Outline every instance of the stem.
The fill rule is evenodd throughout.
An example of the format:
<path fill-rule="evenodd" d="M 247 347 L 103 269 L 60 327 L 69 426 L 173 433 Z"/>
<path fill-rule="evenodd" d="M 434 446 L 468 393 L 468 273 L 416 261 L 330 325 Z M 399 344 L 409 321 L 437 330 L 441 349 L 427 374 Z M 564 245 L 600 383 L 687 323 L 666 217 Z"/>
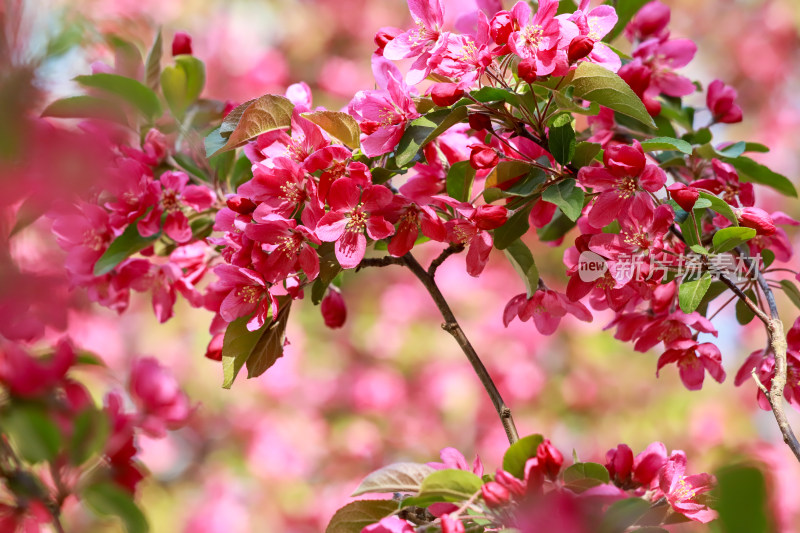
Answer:
<path fill-rule="evenodd" d="M 478 355 L 458 323 L 450 307 L 436 284 L 434 279 L 409 252 L 402 258 L 406 265 L 425 287 L 431 296 L 445 321 L 441 327 L 452 335 L 463 351 L 490 397 L 508 437 L 511 445 L 519 439 L 511 411 L 504 402 L 496 386 Z"/>

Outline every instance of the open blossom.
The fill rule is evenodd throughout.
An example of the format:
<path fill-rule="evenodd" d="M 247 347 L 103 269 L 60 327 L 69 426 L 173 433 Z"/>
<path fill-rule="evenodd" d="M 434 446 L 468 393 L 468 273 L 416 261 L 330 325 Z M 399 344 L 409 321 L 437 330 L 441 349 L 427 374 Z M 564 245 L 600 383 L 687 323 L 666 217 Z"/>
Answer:
<path fill-rule="evenodd" d="M 538 289 L 529 299 L 524 292 L 512 298 L 505 307 L 503 318 L 506 327 L 515 317 L 519 317 L 523 322 L 532 318 L 537 329 L 542 335 L 550 335 L 555 332 L 562 318 L 569 313 L 586 322 L 591 322 L 593 318 L 591 313 L 582 303 L 570 301 L 564 294 L 548 289 Z"/>
<path fill-rule="evenodd" d="M 391 60 L 398 60 L 408 58 L 416 58 L 409 69 L 406 79 L 409 84 L 416 85 L 429 75 L 431 68 L 428 63 L 432 56 L 432 49 L 441 44 L 441 40 L 448 38 L 441 30 L 444 18 L 444 13 L 441 0 L 408 0 L 408 5 L 415 27 L 397 35 L 384 45 L 383 56 Z"/>
<path fill-rule="evenodd" d="M 479 476 L 483 476 L 484 469 L 480 457 L 476 455 L 476 457 L 471 467 L 462 453 L 457 449 L 450 447 L 445 447 L 440 452 L 440 457 L 443 462 L 430 462 L 426 465 L 438 470 L 445 469 L 455 469 L 469 471 Z"/>
<path fill-rule="evenodd" d="M 632 41 L 637 40 L 641 41 L 653 37 L 661 39 L 665 39 L 669 34 L 666 29 L 670 19 L 670 8 L 657 0 L 654 0 L 645 4 L 636 14 L 628 24 L 625 29 L 625 34 L 628 39 Z"/>
<path fill-rule="evenodd" d="M 256 331 L 263 326 L 270 311 L 273 317 L 277 316 L 277 301 L 270 291 L 262 275 L 252 270 L 224 264 L 217 266 L 214 270 L 219 279 L 214 285 L 215 289 L 226 295 L 219 306 L 219 314 L 227 323 L 257 311 L 247 323 L 247 330 Z"/>
<path fill-rule="evenodd" d="M 736 104 L 737 92 L 734 88 L 726 85 L 720 80 L 715 80 L 708 86 L 707 101 L 707 106 L 711 112 L 716 122 L 725 123 L 734 123 L 741 122 L 743 117 L 742 109 Z"/>
<path fill-rule="evenodd" d="M 588 217 L 589 224 L 600 229 L 609 224 L 623 212 L 628 211 L 636 197 L 643 197 L 649 201 L 649 193 L 659 190 L 666 183 L 666 173 L 656 165 L 648 164 L 641 145 L 635 140 L 633 146 L 618 145 L 608 147 L 603 154 L 604 166 L 587 166 L 580 169 L 578 179 L 581 184 L 601 194 L 596 198 Z"/>
<path fill-rule="evenodd" d="M 409 94 L 409 90 L 396 66 L 379 56 L 373 56 L 373 72 L 381 90 L 359 91 L 348 106 L 348 111 L 359 123 L 363 134 L 362 141 L 362 151 L 369 157 L 375 157 L 392 151 L 397 145 L 404 132 L 408 122 L 420 116 Z"/>
<path fill-rule="evenodd" d="M 166 213 L 163 228 L 167 236 L 179 243 L 188 243 L 192 238 L 192 231 L 187 217 L 183 210 L 186 206 L 198 212 L 206 210 L 213 204 L 215 197 L 212 191 L 206 187 L 198 185 L 188 185 L 189 177 L 186 173 L 177 171 L 168 171 L 161 175 L 158 182 L 160 189 L 160 202 L 146 216 L 137 223 L 137 228 L 142 236 L 146 237 L 156 234 L 161 228 L 161 222 L 162 214 Z"/>
<path fill-rule="evenodd" d="M 718 334 L 711 321 L 697 312 L 687 313 L 678 310 L 672 313 L 651 318 L 651 323 L 643 328 L 638 330 L 636 334 L 638 339 L 634 347 L 635 351 L 645 352 L 663 341 L 667 347 L 675 341 L 692 337 L 691 329 L 702 333 Z"/>
<path fill-rule="evenodd" d="M 681 379 L 688 390 L 701 390 L 706 371 L 718 382 L 722 383 L 726 376 L 722 363 L 721 354 L 718 347 L 712 343 L 705 343 L 699 344 L 691 339 L 680 339 L 668 344 L 668 349 L 659 357 L 656 375 L 665 366 L 670 363 L 677 363 Z"/>
<path fill-rule="evenodd" d="M 540 0 L 536 14 L 531 17 L 531 9 L 529 4 L 524 1 L 517 2 L 511 10 L 511 18 L 519 29 L 510 33 L 508 40 L 508 45 L 513 53 L 523 59 L 534 59 L 537 74 L 543 76 L 551 74 L 556 75 L 563 75 L 566 71 L 568 64 L 566 48 L 573 39 L 579 35 L 578 27 L 572 22 L 561 18 L 556 18 L 558 7 L 558 0 Z"/>
<path fill-rule="evenodd" d="M 614 27 L 618 21 L 618 17 L 614 8 L 607 5 L 598 6 L 588 11 L 589 0 L 582 0 L 578 10 L 570 16 L 568 20 L 574 23 L 579 29 L 579 35 L 571 40 L 568 52 L 570 63 L 583 58 L 604 67 L 613 72 L 617 72 L 621 66 L 621 61 L 618 55 L 601 41 Z"/>
<path fill-rule="evenodd" d="M 264 206 L 263 210 L 285 217 L 291 217 L 295 212 L 311 195 L 308 188 L 309 183 L 306 179 L 305 170 L 294 161 L 285 157 L 277 157 L 272 160 L 272 167 L 260 164 L 253 164 L 253 178 L 239 187 L 238 193 L 247 198 Z"/>
<path fill-rule="evenodd" d="M 362 529 L 361 533 L 414 533 L 414 528 L 406 521 L 401 519 L 396 516 L 392 516 L 381 519 L 378 523 L 366 527 Z"/>
<path fill-rule="evenodd" d="M 48 359 L 34 357 L 28 354 L 22 347 L 15 343 L 3 343 L 0 347 L 0 383 L 5 387 L 11 395 L 26 398 L 32 398 L 51 390 L 64 380 L 67 372 L 75 360 L 75 353 L 69 342 L 65 339 L 59 342 L 52 356 Z"/>
<path fill-rule="evenodd" d="M 710 522 L 717 517 L 717 513 L 709 507 L 702 499 L 701 495 L 711 490 L 715 481 L 713 476 L 704 473 L 689 476 L 685 476 L 686 464 L 686 455 L 682 452 L 674 452 L 659 472 L 659 486 L 667 500 L 674 510 L 692 520 L 704 523 Z"/>
<path fill-rule="evenodd" d="M 388 252 L 395 257 L 401 257 L 412 249 L 420 233 L 433 240 L 441 242 L 446 240 L 447 232 L 443 221 L 430 206 L 418 206 L 412 202 L 386 215 L 390 221 L 397 224 L 397 228 L 388 245 Z M 401 196 L 395 196 L 396 200 L 402 201 Z"/>
<path fill-rule="evenodd" d="M 181 389 L 174 376 L 154 358 L 146 357 L 137 360 L 132 367 L 130 381 L 130 390 L 132 398 L 140 410 L 142 418 L 140 422 L 142 428 L 151 436 L 160 437 L 166 435 L 166 429 L 176 429 L 184 425 L 192 411 L 188 397 Z"/>
<path fill-rule="evenodd" d="M 469 204 L 454 201 L 440 197 L 444 201 L 454 206 L 457 212 L 467 218 L 452 219 L 446 222 L 447 238 L 451 243 L 464 245 L 468 246 L 466 261 L 468 274 L 474 277 L 479 276 L 483 271 L 488 261 L 493 244 L 493 239 L 487 230 L 495 229 L 503 225 L 508 218 L 508 210 L 502 206 L 493 206 L 485 205 L 474 208 Z"/>
<path fill-rule="evenodd" d="M 285 279 L 292 273 L 301 270 L 305 273 L 308 280 L 314 280 L 319 274 L 319 258 L 316 251 L 310 244 L 318 244 L 322 243 L 312 230 L 303 225 L 299 225 L 295 219 L 286 219 L 280 216 L 271 214 L 264 217 L 254 216 L 254 223 L 246 226 L 245 235 L 254 241 L 265 244 L 270 250 L 268 257 L 261 267 L 267 281 L 274 283 Z"/>
<path fill-rule="evenodd" d="M 392 192 L 382 185 L 372 185 L 362 188 L 350 179 L 344 178 L 338 180 L 332 185 L 329 196 L 331 210 L 320 219 L 316 231 L 320 240 L 327 242 L 335 242 L 335 254 L 342 268 L 355 268 L 364 257 L 367 241 L 364 232 L 371 238 L 377 240 L 385 238 L 393 234 L 394 228 L 384 217 L 374 214 L 392 202 Z"/>

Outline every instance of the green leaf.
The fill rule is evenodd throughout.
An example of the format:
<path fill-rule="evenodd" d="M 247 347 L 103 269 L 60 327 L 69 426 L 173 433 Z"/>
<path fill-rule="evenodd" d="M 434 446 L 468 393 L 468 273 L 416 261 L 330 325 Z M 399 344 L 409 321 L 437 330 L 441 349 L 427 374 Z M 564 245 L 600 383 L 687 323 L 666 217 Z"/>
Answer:
<path fill-rule="evenodd" d="M 716 196 L 705 191 L 699 190 L 700 198 L 707 200 L 711 203 L 710 208 L 716 212 L 722 215 L 730 221 L 734 226 L 738 226 L 738 220 L 732 207 L 724 200 Z"/>
<path fill-rule="evenodd" d="M 134 501 L 132 495 L 114 483 L 108 482 L 101 482 L 89 486 L 83 490 L 81 495 L 83 500 L 95 513 L 101 516 L 118 516 L 124 524 L 127 533 L 147 533 L 149 528 L 146 518 Z"/>
<path fill-rule="evenodd" d="M 252 332 L 247 329 L 247 323 L 251 317 L 242 317 L 229 324 L 224 335 L 222 356 L 223 370 L 223 388 L 229 389 L 243 366 L 247 364 L 249 378 L 257 377 L 273 365 L 278 358 L 282 356 L 285 337 L 285 330 L 291 304 L 291 297 L 281 295 L 278 299 L 278 316 L 273 320 L 268 319 L 262 328 Z"/>
<path fill-rule="evenodd" d="M 556 211 L 553 220 L 548 224 L 542 228 L 537 229 L 537 235 L 542 242 L 550 242 L 559 240 L 570 230 L 575 227 L 576 222 L 571 220 L 560 211 Z"/>
<path fill-rule="evenodd" d="M 410 122 L 401 138 L 395 151 L 395 160 L 398 167 L 404 167 L 413 161 L 417 156 L 419 150 L 455 124 L 466 119 L 468 110 L 465 106 L 458 106 L 453 108 L 437 109 Z"/>
<path fill-rule="evenodd" d="M 110 428 L 109 420 L 105 412 L 90 407 L 80 412 L 74 419 L 73 431 L 68 448 L 68 457 L 72 465 L 79 466 L 103 449 L 109 434 Z"/>
<path fill-rule="evenodd" d="M 486 86 L 476 91 L 472 91 L 470 94 L 473 98 L 479 102 L 484 103 L 500 101 L 504 101 L 518 107 L 520 102 L 519 95 L 507 89 Z"/>
<path fill-rule="evenodd" d="M 446 181 L 447 194 L 451 197 L 462 202 L 467 202 L 471 199 L 472 187 L 476 172 L 471 166 L 469 161 L 460 161 L 453 164 L 448 171 Z"/>
<path fill-rule="evenodd" d="M 584 192 L 581 188 L 576 186 L 576 181 L 572 178 L 549 186 L 542 194 L 542 200 L 555 204 L 570 220 L 575 221 L 578 219 L 584 206 Z"/>
<path fill-rule="evenodd" d="M 15 223 L 8 236 L 12 237 L 38 220 L 46 211 L 48 207 L 48 202 L 43 200 L 36 195 L 26 198 L 17 211 Z"/>
<path fill-rule="evenodd" d="M 212 155 L 235 149 L 257 136 L 273 130 L 289 128 L 291 124 L 292 111 L 294 107 L 290 100 L 282 96 L 274 95 L 265 95 L 259 98 L 241 105 L 232 111 L 223 122 L 219 132 L 224 138 L 229 130 L 226 144 Z"/>
<path fill-rule="evenodd" d="M 743 299 L 737 299 L 735 307 L 735 311 L 737 322 L 742 325 L 745 325 L 751 322 L 755 316 L 754 312 L 749 308 Z M 757 301 L 756 295 L 752 289 L 745 291 L 745 293 L 751 301 Z"/>
<path fill-rule="evenodd" d="M 614 503 L 608 508 L 603 516 L 601 530 L 610 533 L 614 533 L 626 531 L 628 527 L 632 526 L 640 518 L 650 509 L 650 503 L 640 498 L 628 498 Z"/>
<path fill-rule="evenodd" d="M 719 514 L 718 523 L 722 532 L 726 533 L 767 533 L 775 530 L 769 520 L 770 513 L 766 484 L 763 473 L 758 468 L 747 466 L 730 466 L 716 472 L 717 483 L 716 494 L 718 498 L 715 507 Z"/>
<path fill-rule="evenodd" d="M 443 133 L 456 124 L 466 121 L 468 116 L 468 108 L 465 106 L 457 106 L 452 108 L 435 129 L 426 137 L 421 146 L 423 147 L 434 140 Z"/>
<path fill-rule="evenodd" d="M 518 239 L 509 244 L 504 251 L 505 255 L 509 260 L 526 285 L 526 290 L 529 297 L 538 289 L 539 274 L 532 253 L 525 243 Z"/>
<path fill-rule="evenodd" d="M 700 279 L 693 281 L 683 281 L 679 287 L 679 304 L 682 311 L 687 314 L 696 310 L 712 282 L 712 276 L 710 272 L 705 272 Z"/>
<path fill-rule="evenodd" d="M 769 153 L 770 149 L 768 147 L 760 143 L 750 142 L 745 142 L 745 152 Z"/>
<path fill-rule="evenodd" d="M 32 404 L 15 404 L 1 419 L 2 430 L 13 439 L 20 455 L 27 461 L 31 463 L 37 463 L 43 461 L 52 461 L 58 454 L 61 447 L 61 435 L 58 427 L 43 407 Z"/>
<path fill-rule="evenodd" d="M 43 111 L 41 116 L 45 117 L 64 118 L 85 118 L 107 120 L 123 124 L 127 123 L 124 113 L 112 102 L 108 100 L 92 96 L 84 95 L 61 99 L 54 101 Z"/>
<path fill-rule="evenodd" d="M 335 255 L 334 243 L 326 243 L 321 244 L 318 248 L 317 252 L 320 258 L 320 272 L 312 287 L 311 297 L 313 305 L 318 305 L 322 300 L 329 285 L 342 270 Z"/>
<path fill-rule="evenodd" d="M 737 246 L 753 238 L 756 234 L 756 230 L 748 227 L 728 227 L 718 230 L 713 237 L 713 245 L 716 253 L 723 253 L 732 250 Z"/>
<path fill-rule="evenodd" d="M 317 125 L 333 137 L 339 140 L 346 146 L 352 149 L 360 148 L 360 137 L 361 131 L 359 126 L 353 117 L 346 113 L 334 111 L 322 110 L 323 111 L 308 112 L 301 115 L 303 117 Z"/>
<path fill-rule="evenodd" d="M 537 434 L 533 434 L 520 439 L 509 447 L 506 451 L 503 458 L 503 469 L 519 479 L 524 479 L 524 468 L 527 460 L 536 456 L 539 445 L 544 441 L 542 435 Z"/>
<path fill-rule="evenodd" d="M 590 164 L 601 151 L 601 145 L 598 143 L 582 142 L 577 144 L 572 160 L 572 164 L 575 168 L 579 169 Z"/>
<path fill-rule="evenodd" d="M 609 1 L 605 3 L 615 5 L 616 12 L 618 17 L 618 22 L 609 34 L 602 41 L 611 42 L 618 36 L 621 34 L 627 24 L 633 17 L 649 0 L 618 0 L 615 2 Z"/>
<path fill-rule="evenodd" d="M 738 157 L 743 154 L 746 148 L 746 143 L 741 141 L 730 145 L 720 150 L 719 151 L 720 155 L 727 157 L 734 158 Z"/>
<path fill-rule="evenodd" d="M 94 265 L 92 273 L 96 276 L 102 276 L 110 272 L 124 260 L 147 247 L 160 237 L 160 232 L 148 237 L 143 237 L 139 234 L 136 223 L 131 223 L 122 234 L 117 237 L 109 246 L 107 250 L 100 256 Z"/>
<path fill-rule="evenodd" d="M 160 62 L 162 57 L 163 47 L 162 30 L 159 28 L 153 45 L 147 56 L 145 66 L 145 82 L 147 86 L 156 91 L 159 85 L 161 68 Z"/>
<path fill-rule="evenodd" d="M 580 492 L 599 485 L 609 483 L 610 478 L 607 469 L 602 465 L 595 463 L 588 462 L 584 463 L 577 463 L 572 465 L 565 470 L 563 476 L 565 487 L 575 492 Z"/>
<path fill-rule="evenodd" d="M 455 469 L 444 469 L 435 471 L 426 477 L 422 482 L 418 496 L 423 498 L 428 497 L 442 498 L 446 501 L 458 502 L 467 500 L 477 492 L 481 490 L 483 483 L 482 479 L 473 473 L 468 471 Z"/>
<path fill-rule="evenodd" d="M 731 164 L 737 169 L 741 181 L 757 183 L 770 187 L 786 196 L 797 197 L 797 192 L 794 186 L 790 180 L 784 176 L 773 171 L 767 167 L 745 156 L 740 156 L 735 158 L 723 158 L 724 161 Z"/>
<path fill-rule="evenodd" d="M 424 480 L 436 470 L 426 464 L 412 463 L 395 463 L 376 470 L 368 475 L 351 495 L 353 497 L 369 493 L 418 493 Z"/>
<path fill-rule="evenodd" d="M 571 161 L 575 153 L 576 147 L 575 132 L 572 126 L 572 117 L 568 114 L 562 114 L 555 119 L 549 129 L 548 136 L 548 145 L 549 151 L 558 163 L 565 165 Z"/>
<path fill-rule="evenodd" d="M 800 310 L 800 291 L 797 287 L 793 281 L 784 279 L 780 281 L 781 286 L 783 290 L 786 295 L 795 306 Z"/>
<path fill-rule="evenodd" d="M 513 179 L 518 178 L 530 172 L 533 167 L 529 164 L 523 161 L 517 160 L 501 160 L 490 173 L 486 178 L 484 187 L 487 189 L 491 187 L 499 187 L 504 183 Z"/>
<path fill-rule="evenodd" d="M 225 146 L 227 139 L 221 135 L 221 127 L 218 127 L 209 133 L 204 140 L 204 145 L 207 158 L 210 158 L 214 154 L 220 151 Z"/>
<path fill-rule="evenodd" d="M 378 522 L 383 518 L 393 513 L 398 507 L 398 502 L 391 500 L 359 500 L 348 504 L 338 510 L 331 519 L 324 533 L 361 533 L 364 528 Z"/>
<path fill-rule="evenodd" d="M 191 55 L 180 55 L 175 57 L 175 65 L 165 67 L 162 72 L 160 80 L 163 94 L 173 113 L 178 117 L 182 117 L 189 106 L 193 104 L 199 97 L 205 84 L 205 67 L 202 61 Z"/>
<path fill-rule="evenodd" d="M 97 74 L 77 76 L 74 80 L 86 87 L 98 89 L 121 98 L 135 107 L 147 117 L 153 119 L 161 115 L 161 106 L 155 92 L 136 80 L 115 74 L 97 73 Z"/>
<path fill-rule="evenodd" d="M 663 151 L 676 150 L 688 155 L 692 155 L 692 146 L 684 140 L 667 137 L 657 137 L 640 142 L 644 152 L 659 151 Z"/>
<path fill-rule="evenodd" d="M 642 102 L 623 79 L 614 73 L 596 64 L 588 62 L 583 62 L 576 68 L 572 82 L 575 88 L 574 96 L 592 102 L 596 102 L 617 112 L 628 116 L 648 126 L 655 128 L 655 124 Z"/>
<path fill-rule="evenodd" d="M 529 220 L 529 216 L 533 203 L 529 203 L 518 210 L 501 226 L 493 231 L 493 239 L 494 247 L 500 250 L 506 249 L 511 243 L 524 235 L 530 227 Z"/>

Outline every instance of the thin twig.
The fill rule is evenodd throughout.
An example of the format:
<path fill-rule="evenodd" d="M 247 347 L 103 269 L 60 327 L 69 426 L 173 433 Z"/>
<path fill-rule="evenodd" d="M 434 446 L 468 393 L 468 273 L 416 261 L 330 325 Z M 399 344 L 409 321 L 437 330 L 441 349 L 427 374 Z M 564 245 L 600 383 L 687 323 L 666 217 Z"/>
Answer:
<path fill-rule="evenodd" d="M 357 272 L 362 269 L 368 267 L 383 267 L 393 265 L 403 265 L 405 264 L 402 258 L 399 257 L 389 256 L 378 258 L 366 258 L 362 260 L 355 270 Z"/>
<path fill-rule="evenodd" d="M 443 264 L 446 259 L 452 255 L 462 252 L 464 249 L 464 244 L 457 244 L 451 243 L 448 247 L 443 250 L 439 256 L 432 261 L 429 267 L 427 272 L 430 277 L 434 279 L 436 271 L 441 264 Z"/>
<path fill-rule="evenodd" d="M 403 258 L 406 265 L 423 284 L 431 296 L 445 321 L 442 328 L 452 335 L 463 351 L 490 397 L 507 435 L 508 440 L 512 444 L 519 439 L 511 411 L 504 402 L 496 386 L 483 363 L 458 323 L 449 305 L 436 284 L 434 279 L 409 252 Z"/>

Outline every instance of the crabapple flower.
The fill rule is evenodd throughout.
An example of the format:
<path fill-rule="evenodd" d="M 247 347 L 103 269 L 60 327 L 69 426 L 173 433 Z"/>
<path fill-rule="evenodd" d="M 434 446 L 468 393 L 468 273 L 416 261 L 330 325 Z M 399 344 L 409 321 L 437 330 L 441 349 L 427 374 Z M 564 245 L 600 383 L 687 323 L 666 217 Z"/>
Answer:
<path fill-rule="evenodd" d="M 643 197 L 649 201 L 649 193 L 659 190 L 666 183 L 666 173 L 656 165 L 648 164 L 641 145 L 635 140 L 633 146 L 619 145 L 611 146 L 606 149 L 603 156 L 604 166 L 587 166 L 580 169 L 578 179 L 581 184 L 600 193 L 594 202 L 588 216 L 589 223 L 596 228 L 602 228 L 609 224 L 623 212 L 630 210 L 632 204 L 637 197 Z"/>
<path fill-rule="evenodd" d="M 670 8 L 657 0 L 654 0 L 645 4 L 636 14 L 626 27 L 625 32 L 626 37 L 631 41 L 641 41 L 653 37 L 661 39 L 666 39 L 669 34 L 666 30 L 670 20 Z"/>
<path fill-rule="evenodd" d="M 495 481 L 491 481 L 481 486 L 481 495 L 484 501 L 489 508 L 492 509 L 503 507 L 509 504 L 511 500 L 511 494 L 507 488 L 501 484 Z"/>
<path fill-rule="evenodd" d="M 658 482 L 658 475 L 661 468 L 666 462 L 668 457 L 666 448 L 664 444 L 660 442 L 653 442 L 644 451 L 640 453 L 634 458 L 632 480 L 648 489 Z"/>
<path fill-rule="evenodd" d="M 718 347 L 711 343 L 705 343 L 699 344 L 691 339 L 680 339 L 668 344 L 668 348 L 659 358 L 656 373 L 657 377 L 662 368 L 669 363 L 677 363 L 681 380 L 688 390 L 701 390 L 706 370 L 717 382 L 722 383 L 726 376 L 722 363 L 721 354 Z"/>
<path fill-rule="evenodd" d="M 482 144 L 474 144 L 469 146 L 471 150 L 469 159 L 471 167 L 477 170 L 482 170 L 495 167 L 499 161 L 499 155 L 492 147 Z"/>
<path fill-rule="evenodd" d="M 270 249 L 268 257 L 261 267 L 266 281 L 273 283 L 286 279 L 289 275 L 302 269 L 309 281 L 314 280 L 318 276 L 320 267 L 318 254 L 311 244 L 318 245 L 322 243 L 311 230 L 303 225 L 299 225 L 295 219 L 286 219 L 277 215 L 268 215 L 264 217 L 256 215 L 253 224 L 248 224 L 245 229 L 245 235 L 254 241 L 265 245 Z"/>
<path fill-rule="evenodd" d="M 715 122 L 724 123 L 737 123 L 742 121 L 743 116 L 742 109 L 736 104 L 737 92 L 734 88 L 726 85 L 720 80 L 715 80 L 708 86 L 707 99 L 707 105 L 713 116 Z"/>
<path fill-rule="evenodd" d="M 426 465 L 437 470 L 448 469 L 454 469 L 470 471 L 478 476 L 483 476 L 484 469 L 481 459 L 477 455 L 471 467 L 462 453 L 457 449 L 450 447 L 445 447 L 440 452 L 440 458 L 442 462 L 430 462 Z"/>
<path fill-rule="evenodd" d="M 606 462 L 605 466 L 609 473 L 611 479 L 618 487 L 626 488 L 630 485 L 634 459 L 633 453 L 630 447 L 625 444 L 619 444 L 617 448 L 608 450 L 606 454 Z"/>
<path fill-rule="evenodd" d="M 612 30 L 617 23 L 618 17 L 614 8 L 607 5 L 598 6 L 587 12 L 589 5 L 589 0 L 582 0 L 578 10 L 567 18 L 576 25 L 580 33 L 570 41 L 568 49 L 568 59 L 571 64 L 584 58 L 588 61 L 598 64 L 613 72 L 617 72 L 621 66 L 621 60 L 617 54 L 601 41 Z"/>
<path fill-rule="evenodd" d="M 398 60 L 415 57 L 405 80 L 411 85 L 416 85 L 427 77 L 431 69 L 429 62 L 432 56 L 432 50 L 442 44 L 442 40 L 447 38 L 447 34 L 441 32 L 444 16 L 441 0 L 408 0 L 408 5 L 415 27 L 397 35 L 385 44 L 382 55 L 389 60 Z"/>
<path fill-rule="evenodd" d="M 645 352 L 662 341 L 669 347 L 675 341 L 692 337 L 691 328 L 698 332 L 707 333 L 717 336 L 718 332 L 710 321 L 697 312 L 687 313 L 678 310 L 672 313 L 651 321 L 651 323 L 638 332 L 638 339 L 634 347 L 635 351 Z"/>
<path fill-rule="evenodd" d="M 428 206 L 421 206 L 411 203 L 401 209 L 395 216 L 387 214 L 389 220 L 397 224 L 397 228 L 388 245 L 387 249 L 390 254 L 396 257 L 401 257 L 412 249 L 420 233 L 435 241 L 441 242 L 446 240 L 447 234 L 444 223 L 432 208 Z"/>
<path fill-rule="evenodd" d="M 682 183 L 675 183 L 667 187 L 670 196 L 684 211 L 691 212 L 700 195 L 698 190 L 694 187 L 686 185 Z"/>
<path fill-rule="evenodd" d="M 446 514 L 441 517 L 442 533 L 465 533 L 465 527 L 463 522 L 457 518 L 452 517 L 450 514 Z"/>
<path fill-rule="evenodd" d="M 361 533 L 414 533 L 414 528 L 406 521 L 401 519 L 396 516 L 392 516 L 381 519 L 378 523 L 366 527 L 362 529 Z"/>
<path fill-rule="evenodd" d="M 247 323 L 247 330 L 254 331 L 260 329 L 264 324 L 271 308 L 273 318 L 277 316 L 277 301 L 272 293 L 268 289 L 267 284 L 261 274 L 252 270 L 224 264 L 217 266 L 214 271 L 220 279 L 214 283 L 214 289 L 226 294 L 219 307 L 219 315 L 227 322 L 231 322 L 240 317 L 249 315 L 252 311 L 257 311 Z"/>
<path fill-rule="evenodd" d="M 345 302 L 340 292 L 334 289 L 329 289 L 325 296 L 322 300 L 320 306 L 320 310 L 326 326 L 332 329 L 337 329 L 342 327 L 345 323 L 347 312 Z"/>
<path fill-rule="evenodd" d="M 132 399 L 139 409 L 142 417 L 140 425 L 148 434 L 154 437 L 165 437 L 167 429 L 177 429 L 183 426 L 187 421 L 192 412 L 188 398 L 181 388 L 173 375 L 154 358 L 146 357 L 137 360 L 133 365 L 131 372 L 129 387 Z"/>
<path fill-rule="evenodd" d="M 717 513 L 706 505 L 698 496 L 711 490 L 715 481 L 713 476 L 705 473 L 688 476 L 685 475 L 686 463 L 686 455 L 682 452 L 674 452 L 661 469 L 659 473 L 659 486 L 667 500 L 674 510 L 692 520 L 703 523 L 707 523 L 717 518 Z"/>
<path fill-rule="evenodd" d="M 549 439 L 545 439 L 537 448 L 537 458 L 540 466 L 550 480 L 555 480 L 559 473 L 563 464 L 563 456 L 559 450 L 553 445 Z"/>
<path fill-rule="evenodd" d="M 52 356 L 49 360 L 34 357 L 25 352 L 20 346 L 14 343 L 4 343 L 0 348 L 0 382 L 13 397 L 30 398 L 38 396 L 52 389 L 59 383 L 63 381 L 67 372 L 74 362 L 76 357 L 73 348 L 66 339 L 62 339 L 58 344 Z"/>
<path fill-rule="evenodd" d="M 291 217 L 295 212 L 311 195 L 309 191 L 303 168 L 294 161 L 285 157 L 277 157 L 271 160 L 274 166 L 270 167 L 257 163 L 253 165 L 253 178 L 239 187 L 238 193 L 254 202 L 260 203 L 262 211 L 266 211 L 284 217 Z"/>
<path fill-rule="evenodd" d="M 348 105 L 348 111 L 359 123 L 363 134 L 362 141 L 362 151 L 369 157 L 375 157 L 392 151 L 397 145 L 404 132 L 408 122 L 420 116 L 409 94 L 409 89 L 403 80 L 397 67 L 380 56 L 373 56 L 373 71 L 381 90 L 359 91 Z"/>
<path fill-rule="evenodd" d="M 561 320 L 568 312 L 584 322 L 591 322 L 593 318 L 590 312 L 582 303 L 570 301 L 565 295 L 549 289 L 538 289 L 529 299 L 524 292 L 512 298 L 505 307 L 503 315 L 503 321 L 506 327 L 513 319 L 517 317 L 524 322 L 532 318 L 537 329 L 542 335 L 552 335 L 556 330 Z"/>
<path fill-rule="evenodd" d="M 772 219 L 768 213 L 762 209 L 755 207 L 744 207 L 736 211 L 736 215 L 740 225 L 751 228 L 756 230 L 757 235 L 769 236 L 774 235 L 776 231 L 776 227 Z"/>
<path fill-rule="evenodd" d="M 486 266 L 493 244 L 493 239 L 487 230 L 495 229 L 503 225 L 508 218 L 508 210 L 502 206 L 493 206 L 485 205 L 475 208 L 465 203 L 454 202 L 440 197 L 455 207 L 456 211 L 468 218 L 464 219 L 454 219 L 446 222 L 447 238 L 451 243 L 467 245 L 468 249 L 466 260 L 468 274 L 474 277 L 479 276 Z"/>
<path fill-rule="evenodd" d="M 211 207 L 215 200 L 214 193 L 206 187 L 198 185 L 188 185 L 189 177 L 186 173 L 178 171 L 168 171 L 161 175 L 158 182 L 160 195 L 160 201 L 148 214 L 137 223 L 137 228 L 142 236 L 146 237 L 154 235 L 161 229 L 162 214 L 166 213 L 163 228 L 167 236 L 179 243 L 188 243 L 192 238 L 192 231 L 187 217 L 183 210 L 185 206 L 190 207 L 197 212 L 201 212 Z"/>
<path fill-rule="evenodd" d="M 558 0 L 541 0 L 536 13 L 532 18 L 530 5 L 524 1 L 516 2 L 511 11 L 511 18 L 519 29 L 510 33 L 508 40 L 508 45 L 513 53 L 523 59 L 533 58 L 536 62 L 536 73 L 541 76 L 565 74 L 568 64 L 566 49 L 569 44 L 579 33 L 578 28 L 573 22 L 555 17 L 558 7 Z"/>
<path fill-rule="evenodd" d="M 372 239 L 379 240 L 394 234 L 394 228 L 384 217 L 374 213 L 389 205 L 392 200 L 392 191 L 381 185 L 371 185 L 361 188 L 351 179 L 343 178 L 334 182 L 329 193 L 329 203 L 332 209 L 319 220 L 316 232 L 321 241 L 335 242 L 335 254 L 341 266 L 346 269 L 356 267 L 364 257 L 367 242 L 364 232 Z"/>

